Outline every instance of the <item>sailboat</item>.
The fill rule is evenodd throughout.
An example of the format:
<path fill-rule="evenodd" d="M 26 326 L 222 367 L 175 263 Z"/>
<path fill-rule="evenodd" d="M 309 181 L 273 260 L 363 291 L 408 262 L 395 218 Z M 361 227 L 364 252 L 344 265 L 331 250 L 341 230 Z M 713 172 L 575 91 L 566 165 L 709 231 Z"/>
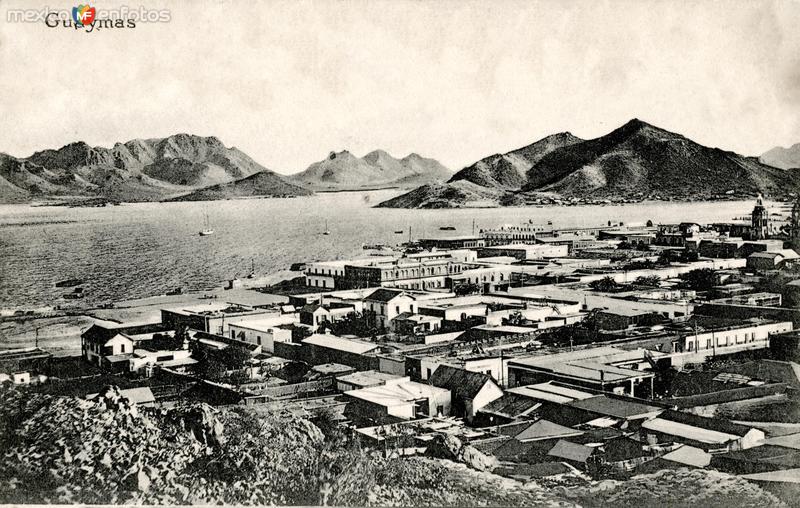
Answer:
<path fill-rule="evenodd" d="M 322 234 L 327 236 L 331 234 L 330 230 L 328 228 L 328 223 L 326 219 L 325 224 L 325 229 Z"/>
<path fill-rule="evenodd" d="M 252 279 L 255 277 L 254 260 L 255 259 L 251 258 L 251 270 L 249 274 L 247 276 L 248 279 Z"/>
<path fill-rule="evenodd" d="M 200 237 L 201 236 L 206 236 L 214 234 L 214 230 L 210 228 L 208 215 L 206 212 L 205 217 L 205 225 L 204 229 L 199 232 Z"/>

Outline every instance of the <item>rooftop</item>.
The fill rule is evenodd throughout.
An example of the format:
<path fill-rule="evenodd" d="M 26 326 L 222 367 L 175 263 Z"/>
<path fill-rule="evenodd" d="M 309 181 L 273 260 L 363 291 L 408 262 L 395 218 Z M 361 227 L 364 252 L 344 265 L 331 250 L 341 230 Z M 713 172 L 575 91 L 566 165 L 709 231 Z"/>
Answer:
<path fill-rule="evenodd" d="M 620 367 L 614 364 L 645 362 L 644 350 L 639 349 L 628 351 L 612 347 L 599 347 L 549 355 L 517 359 L 510 361 L 509 365 L 549 372 L 559 376 L 596 382 L 616 382 L 655 376 L 652 372 Z M 663 356 L 665 353 L 651 352 L 655 356 Z"/>
<path fill-rule="evenodd" d="M 408 379 L 407 377 L 400 376 L 369 369 L 368 371 L 355 372 L 337 377 L 337 380 L 347 383 L 365 387 L 379 384 L 383 384 L 389 381 Z"/>
<path fill-rule="evenodd" d="M 698 442 L 710 444 L 723 444 L 732 441 L 738 440 L 739 436 L 698 427 L 682 423 L 658 418 L 643 422 L 642 427 L 646 429 L 673 436 L 678 436 Z"/>
<path fill-rule="evenodd" d="M 341 338 L 333 335 L 325 334 L 315 334 L 301 341 L 304 344 L 309 344 L 327 348 L 359 354 L 363 354 L 378 349 L 379 345 L 372 343 Z"/>
<path fill-rule="evenodd" d="M 574 401 L 594 397 L 595 395 L 591 393 L 578 390 L 557 385 L 549 382 L 507 389 L 507 392 L 516 394 L 544 401 L 565 404 Z"/>
<path fill-rule="evenodd" d="M 569 403 L 570 406 L 575 407 L 603 415 L 621 418 L 644 418 L 649 416 L 653 416 L 663 411 L 662 408 L 657 407 L 630 400 L 613 398 L 603 395 L 577 400 Z"/>
<path fill-rule="evenodd" d="M 370 294 L 370 295 L 364 299 L 370 301 L 388 302 L 397 297 L 404 294 L 404 291 L 400 290 L 396 290 L 383 288 L 380 288 Z"/>
<path fill-rule="evenodd" d="M 570 437 L 583 434 L 582 431 L 561 425 L 544 419 L 540 419 L 527 427 L 514 437 L 521 442 L 543 440 Z"/>
<path fill-rule="evenodd" d="M 433 373 L 429 379 L 431 385 L 447 389 L 451 391 L 454 397 L 474 399 L 487 383 L 497 386 L 495 381 L 489 376 L 482 373 L 469 371 L 446 365 L 440 365 Z"/>
<path fill-rule="evenodd" d="M 345 395 L 371 402 L 385 407 L 400 406 L 422 399 L 430 398 L 433 395 L 438 394 L 443 395 L 449 391 L 426 384 L 409 381 L 402 383 L 369 387 L 345 392 Z"/>

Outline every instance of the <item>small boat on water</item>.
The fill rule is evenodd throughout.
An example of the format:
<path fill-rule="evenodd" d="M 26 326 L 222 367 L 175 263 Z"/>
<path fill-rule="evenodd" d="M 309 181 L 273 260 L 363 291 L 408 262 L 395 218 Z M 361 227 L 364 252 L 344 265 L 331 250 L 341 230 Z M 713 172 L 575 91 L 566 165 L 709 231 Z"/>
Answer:
<path fill-rule="evenodd" d="M 205 219 L 205 225 L 204 229 L 199 232 L 200 237 L 201 236 L 208 236 L 214 234 L 214 230 L 210 228 L 208 215 L 206 212 Z"/>
<path fill-rule="evenodd" d="M 365 250 L 383 250 L 389 248 L 384 244 L 362 244 L 362 248 Z"/>
<path fill-rule="evenodd" d="M 59 281 L 55 283 L 55 287 L 60 287 L 58 288 L 67 287 L 73 287 L 78 285 L 84 282 L 84 279 L 74 278 L 70 279 Z"/>
<path fill-rule="evenodd" d="M 322 233 L 323 235 L 327 235 L 326 236 L 331 234 L 330 230 L 328 228 L 328 223 L 329 222 L 325 221 L 325 229 Z"/>
<path fill-rule="evenodd" d="M 457 229 L 453 226 L 443 226 L 439 228 L 439 230 L 446 231 L 454 231 Z"/>
<path fill-rule="evenodd" d="M 402 234 L 405 232 L 402 230 L 397 230 L 393 232 L 396 234 Z"/>

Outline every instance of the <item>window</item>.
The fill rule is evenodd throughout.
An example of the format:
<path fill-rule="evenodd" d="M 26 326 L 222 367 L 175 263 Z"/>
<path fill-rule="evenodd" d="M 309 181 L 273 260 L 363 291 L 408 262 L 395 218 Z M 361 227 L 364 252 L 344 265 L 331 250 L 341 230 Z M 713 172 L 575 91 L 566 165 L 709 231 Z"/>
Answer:
<path fill-rule="evenodd" d="M 257 336 L 257 344 L 260 345 L 262 344 L 262 341 L 261 336 Z"/>
<path fill-rule="evenodd" d="M 395 307 L 395 312 L 399 314 L 400 312 L 400 307 L 398 306 Z"/>
<path fill-rule="evenodd" d="M 693 351 L 694 343 L 695 342 L 691 341 L 688 344 L 688 351 L 691 352 Z"/>
<path fill-rule="evenodd" d="M 706 349 L 711 349 L 712 347 L 712 341 L 711 339 L 707 339 L 706 344 Z"/>
<path fill-rule="evenodd" d="M 125 353 L 126 351 L 125 352 L 126 347 L 125 349 L 125 344 L 121 344 L 121 353 Z"/>

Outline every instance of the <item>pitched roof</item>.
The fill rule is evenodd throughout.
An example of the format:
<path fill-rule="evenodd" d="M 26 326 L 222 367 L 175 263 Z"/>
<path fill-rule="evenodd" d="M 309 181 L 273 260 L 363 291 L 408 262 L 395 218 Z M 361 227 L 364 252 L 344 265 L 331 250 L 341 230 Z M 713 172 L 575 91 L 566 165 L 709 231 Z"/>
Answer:
<path fill-rule="evenodd" d="M 439 387 L 449 389 L 455 397 L 461 398 L 474 399 L 487 383 L 491 383 L 497 386 L 494 380 L 489 376 L 483 373 L 473 372 L 446 365 L 440 365 L 433 373 L 429 379 L 430 384 Z"/>
<path fill-rule="evenodd" d="M 582 431 L 563 426 L 545 419 L 540 419 L 530 425 L 514 437 L 521 442 L 560 438 L 582 435 Z"/>
<path fill-rule="evenodd" d="M 583 463 L 594 453 L 595 449 L 584 445 L 574 443 L 564 440 L 559 440 L 553 448 L 547 454 L 550 456 L 556 457 L 575 462 Z"/>
<path fill-rule="evenodd" d="M 770 482 L 791 483 L 795 484 L 800 483 L 800 468 L 795 468 L 793 469 L 789 469 L 741 475 L 742 478 L 753 481 Z"/>
<path fill-rule="evenodd" d="M 603 446 L 603 456 L 607 461 L 614 462 L 624 461 L 640 457 L 647 455 L 643 448 L 642 443 L 626 436 L 620 436 L 620 437 L 606 441 Z"/>
<path fill-rule="evenodd" d="M 117 324 L 110 326 L 97 324 L 93 324 L 89 329 L 82 333 L 82 337 L 87 340 L 93 342 L 105 342 L 112 338 L 118 334 L 136 335 L 162 332 L 167 330 L 161 323 L 155 323 L 153 324 L 127 325 Z"/>
<path fill-rule="evenodd" d="M 710 444 L 722 444 L 737 440 L 739 436 L 733 434 L 721 432 L 670 420 L 659 418 L 655 418 L 642 424 L 642 428 L 668 435 L 688 439 L 695 442 Z"/>
<path fill-rule="evenodd" d="M 327 310 L 321 304 L 317 303 L 311 303 L 313 304 L 308 304 L 302 307 L 301 310 L 302 313 L 312 313 L 319 309 Z"/>
<path fill-rule="evenodd" d="M 764 469 L 783 469 L 796 468 L 800 467 L 800 451 L 794 449 L 771 445 L 764 445 L 757 447 L 716 455 L 712 459 L 714 467 L 724 471 L 745 472 L 747 467 L 745 464 L 752 464 L 759 465 Z M 736 466 L 738 462 L 742 466 Z"/>
<path fill-rule="evenodd" d="M 791 434 L 769 438 L 765 440 L 765 445 L 773 445 L 800 450 L 800 433 L 794 433 L 796 434 Z"/>
<path fill-rule="evenodd" d="M 684 445 L 677 449 L 664 455 L 663 459 L 682 464 L 701 468 L 709 465 L 711 460 L 711 455 L 704 450 L 692 446 Z"/>
<path fill-rule="evenodd" d="M 398 296 L 405 294 L 403 291 L 384 288 L 380 288 L 370 294 L 365 300 L 375 301 L 386 302 L 390 301 Z"/>
<path fill-rule="evenodd" d="M 621 399 L 611 398 L 604 395 L 598 395 L 598 396 L 570 402 L 569 405 L 603 415 L 621 418 L 629 418 L 644 417 L 648 415 L 661 412 L 661 408 L 633 401 Z"/>
<path fill-rule="evenodd" d="M 502 397 L 491 402 L 479 410 L 483 413 L 489 413 L 504 416 L 510 418 L 514 418 L 525 415 L 531 410 L 540 405 L 540 402 L 533 398 L 513 393 L 505 393 Z"/>
<path fill-rule="evenodd" d="M 733 423 L 725 419 L 704 417 L 684 412 L 669 410 L 660 415 L 659 419 L 666 420 L 686 425 L 700 428 L 721 433 L 730 434 L 741 437 L 745 436 L 752 428 L 747 426 Z"/>

